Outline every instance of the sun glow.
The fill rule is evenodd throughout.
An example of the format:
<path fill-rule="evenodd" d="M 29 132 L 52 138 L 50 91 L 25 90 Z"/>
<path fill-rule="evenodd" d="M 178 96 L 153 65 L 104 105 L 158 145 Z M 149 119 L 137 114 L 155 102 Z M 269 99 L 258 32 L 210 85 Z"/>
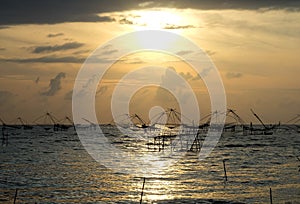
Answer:
<path fill-rule="evenodd" d="M 139 11 L 135 14 L 137 14 L 138 18 L 136 18 L 136 22 L 139 28 L 144 27 L 142 28 L 151 29 L 163 29 L 170 26 L 178 25 L 182 23 L 182 17 L 176 13 L 171 11 L 163 11 L 157 10 L 155 11 Z"/>

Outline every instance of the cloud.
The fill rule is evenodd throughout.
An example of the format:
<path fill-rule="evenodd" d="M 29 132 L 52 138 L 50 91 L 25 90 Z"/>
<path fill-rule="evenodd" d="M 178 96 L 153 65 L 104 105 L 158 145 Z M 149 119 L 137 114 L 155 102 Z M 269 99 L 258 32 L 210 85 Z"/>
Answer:
<path fill-rule="evenodd" d="M 92 51 L 90 50 L 80 50 L 72 53 L 75 55 L 82 54 L 90 53 Z"/>
<path fill-rule="evenodd" d="M 0 51 L 5 51 L 6 49 L 7 48 L 0 47 Z"/>
<path fill-rule="evenodd" d="M 105 45 L 104 47 L 101 48 L 104 49 L 110 49 L 114 46 L 111 44 L 107 44 L 109 45 Z"/>
<path fill-rule="evenodd" d="M 91 87 L 95 85 L 95 81 L 97 83 L 98 76 L 95 74 L 93 75 L 87 79 L 84 80 L 84 84 L 82 85 L 82 89 L 79 90 L 79 89 L 72 90 L 72 94 L 71 93 L 67 93 L 65 96 L 65 99 L 71 99 L 72 95 L 73 96 L 73 91 L 76 98 L 77 97 L 81 97 L 79 98 L 85 97 L 88 93 Z"/>
<path fill-rule="evenodd" d="M 143 8 L 146 7 L 153 6 L 155 3 L 152 1 L 145 1 L 147 2 L 139 3 L 138 6 Z"/>
<path fill-rule="evenodd" d="M 177 82 L 181 82 L 177 79 L 179 79 L 177 73 L 176 75 L 176 71 L 174 67 L 168 67 L 168 69 L 166 69 L 165 74 L 166 75 L 162 76 L 162 81 L 161 85 L 165 86 L 166 85 L 170 85 L 171 87 L 175 87 L 180 86 L 180 83 Z"/>
<path fill-rule="evenodd" d="M 104 51 L 100 54 L 103 55 L 108 55 L 118 52 L 118 50 L 116 49 L 111 49 Z"/>
<path fill-rule="evenodd" d="M 70 42 L 61 45 L 47 46 L 40 46 L 34 47 L 32 53 L 38 54 L 41 53 L 47 53 L 59 51 L 66 50 L 75 49 L 83 46 L 85 44 L 81 43 L 75 42 Z"/>
<path fill-rule="evenodd" d="M 134 24 L 133 21 L 129 20 L 125 18 L 123 18 L 118 21 L 120 24 L 124 24 L 133 25 Z"/>
<path fill-rule="evenodd" d="M 209 50 L 205 50 L 206 54 L 210 56 L 214 55 L 215 53 L 216 55 L 216 52 Z"/>
<path fill-rule="evenodd" d="M 51 34 L 51 33 L 47 35 L 48 38 L 59 37 L 57 36 L 62 36 L 65 34 L 63 33 L 57 33 Z"/>
<path fill-rule="evenodd" d="M 114 45 L 109 44 L 101 48 L 101 55 L 100 53 L 101 57 L 103 55 L 110 55 L 119 51 L 118 49 L 114 49 L 113 46 Z"/>
<path fill-rule="evenodd" d="M 242 73 L 240 73 L 228 72 L 226 75 L 227 78 L 230 79 L 237 78 L 241 78 L 243 76 Z"/>
<path fill-rule="evenodd" d="M 163 28 L 166 29 L 184 29 L 195 28 L 195 26 L 191 25 L 167 25 Z"/>
<path fill-rule="evenodd" d="M 97 96 L 98 94 L 101 95 L 105 93 L 108 88 L 108 86 L 101 86 L 100 88 L 96 93 Z"/>
<path fill-rule="evenodd" d="M 183 50 L 176 53 L 178 55 L 188 55 L 194 53 L 194 51 L 190 50 Z M 206 54 L 211 56 L 215 54 L 216 54 L 216 52 L 209 50 L 205 50 L 205 52 Z"/>
<path fill-rule="evenodd" d="M 134 57 L 136 58 L 127 58 L 123 59 L 122 63 L 123 62 L 125 64 L 143 64 L 146 62 L 144 61 L 138 57 Z"/>
<path fill-rule="evenodd" d="M 0 29 L 7 29 L 11 27 L 8 26 L 0 26 Z"/>
<path fill-rule="evenodd" d="M 114 20 L 107 16 L 99 16 L 98 14 L 112 11 L 117 10 L 121 10 L 117 7 L 124 8 L 129 8 L 130 4 L 126 2 L 115 1 L 115 7 L 113 3 L 106 1 L 90 0 L 87 2 L 83 2 L 79 0 L 69 1 L 62 1 L 54 0 L 50 2 L 43 2 L 35 0 L 29 0 L 25 3 L 24 1 L 18 0 L 14 1 L 10 1 L 6 0 L 5 2 L 2 2 L 0 9 L 0 25 L 7 25 L 30 24 L 53 24 L 69 22 L 110 22 Z"/>
<path fill-rule="evenodd" d="M 208 76 L 209 72 L 213 69 L 210 67 L 206 68 L 205 68 L 201 70 L 200 75 L 199 74 L 195 75 L 193 75 L 190 73 L 189 72 L 185 73 L 181 72 L 180 75 L 187 80 L 194 81 L 201 80 L 205 77 Z"/>
<path fill-rule="evenodd" d="M 285 1 L 281 0 L 265 1 L 252 1 L 230 0 L 213 0 L 209 1 L 201 0 L 189 0 L 185 1 L 177 0 L 173 0 L 172 3 L 171 3 L 167 1 L 162 1 L 156 0 L 155 3 L 162 2 L 158 4 L 162 7 L 165 6 L 169 6 L 175 8 L 187 8 L 205 10 L 216 10 L 221 9 L 219 10 L 230 9 L 237 9 L 254 10 L 263 8 L 278 9 L 295 9 L 299 10 L 300 5 L 299 1 L 295 0 L 289 0 Z"/>
<path fill-rule="evenodd" d="M 209 68 L 204 68 L 201 72 L 201 74 L 200 72 L 201 77 L 206 77 L 212 69 L 212 67 L 207 67 Z"/>
<path fill-rule="evenodd" d="M 52 96 L 56 94 L 61 88 L 61 80 L 66 77 L 66 74 L 64 72 L 60 72 L 60 73 L 56 75 L 56 77 L 50 80 L 49 87 L 47 91 L 46 92 L 42 92 L 41 95 L 50 96 Z"/>
<path fill-rule="evenodd" d="M 201 78 L 198 74 L 194 76 L 195 75 L 193 75 L 189 72 L 186 73 L 180 72 L 180 75 L 186 80 L 194 81 L 199 80 L 201 80 Z M 207 74 L 208 73 L 204 73 L 205 77 Z M 208 71 L 210 70 L 206 70 L 204 72 Z"/>
<path fill-rule="evenodd" d="M 193 53 L 193 51 L 189 50 L 183 50 L 178 52 L 177 51 L 176 55 L 187 55 Z"/>
<path fill-rule="evenodd" d="M 173 103 L 173 105 L 177 103 L 177 102 L 182 104 L 180 105 L 186 104 L 191 98 L 191 91 L 187 82 L 188 80 L 193 78 L 193 77 L 188 71 L 186 74 L 182 72 L 181 73 L 177 73 L 175 68 L 173 67 L 168 67 L 165 71 L 165 72 L 161 77 L 161 82 L 159 87 L 162 87 L 158 89 L 157 89 L 156 93 L 155 98 L 160 101 L 169 103 Z"/>
<path fill-rule="evenodd" d="M 58 57 L 53 55 L 51 56 L 47 56 L 36 58 L 16 58 L 4 59 L 0 59 L 0 61 L 8 62 L 21 63 L 80 63 L 80 64 L 84 62 L 85 58 L 77 58 L 72 56 Z"/>
<path fill-rule="evenodd" d="M 50 55 L 48 56 L 39 57 L 33 58 L 0 58 L 0 62 L 4 62 L 21 63 L 77 63 L 82 64 L 88 58 L 84 57 L 79 57 L 69 56 L 59 57 L 55 55 Z M 104 64 L 117 62 L 116 61 L 116 59 L 112 57 L 106 57 L 94 56 L 89 58 L 89 60 L 85 63 L 104 63 Z M 117 61 L 121 63 L 132 64 L 141 64 L 144 62 L 136 58 L 131 60 L 126 60 L 120 59 Z"/>
<path fill-rule="evenodd" d="M 186 73 L 180 72 L 180 74 L 184 79 L 188 80 L 193 79 L 193 75 L 189 72 Z"/>
<path fill-rule="evenodd" d="M 123 11 L 134 10 L 139 9 L 165 7 L 183 9 L 188 9 L 188 8 L 205 10 L 230 9 L 240 9 L 253 10 L 265 8 L 299 10 L 300 6 L 300 2 L 297 0 L 287 0 L 261 1 L 221 0 L 214 0 L 210 1 L 202 0 L 188 0 L 184 1 L 180 0 L 167 1 L 155 0 L 142 2 L 139 0 L 130 0 L 124 1 L 116 0 L 104 1 L 94 0 L 80 1 L 82 0 L 64 1 L 55 0 L 44 2 L 46 1 L 30 0 L 25 1 L 21 0 L 16 0 L 14 1 L 6 0 L 1 4 L 0 11 L 0 25 L 32 24 L 52 24 L 68 22 L 109 22 L 116 21 L 108 16 L 99 16 L 99 14 L 103 13 Z"/>
<path fill-rule="evenodd" d="M 136 15 L 129 13 L 125 14 L 121 13 L 117 14 L 112 14 L 113 16 L 114 21 L 120 23 L 118 24 L 134 25 L 145 26 L 145 24 L 140 24 L 135 20 L 141 17 L 140 15 Z"/>

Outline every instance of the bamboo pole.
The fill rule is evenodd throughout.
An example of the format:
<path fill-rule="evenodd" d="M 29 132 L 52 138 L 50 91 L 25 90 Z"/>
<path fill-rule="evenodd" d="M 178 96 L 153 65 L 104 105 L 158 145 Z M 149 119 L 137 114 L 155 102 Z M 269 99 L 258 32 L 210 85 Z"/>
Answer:
<path fill-rule="evenodd" d="M 224 175 L 225 181 L 228 181 L 226 167 L 225 160 L 224 158 L 223 163 Z"/>
<path fill-rule="evenodd" d="M 141 193 L 140 204 L 142 204 L 142 200 L 144 189 L 145 182 L 146 178 L 144 176 L 143 180 L 143 184 Z"/>
<path fill-rule="evenodd" d="M 272 196 L 272 189 L 270 187 L 270 204 L 273 204 L 273 202 L 272 199 L 273 201 Z"/>
<path fill-rule="evenodd" d="M 17 197 L 18 189 L 16 189 L 14 197 L 14 202 L 13 203 L 15 204 L 16 202 Z"/>

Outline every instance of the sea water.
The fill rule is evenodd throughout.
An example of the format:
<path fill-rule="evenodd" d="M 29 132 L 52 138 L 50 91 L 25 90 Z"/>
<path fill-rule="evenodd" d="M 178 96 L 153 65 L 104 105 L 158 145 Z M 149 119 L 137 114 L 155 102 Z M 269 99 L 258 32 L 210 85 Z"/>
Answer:
<path fill-rule="evenodd" d="M 200 161 L 196 153 L 188 153 L 164 171 L 158 171 L 146 177 L 142 201 L 144 203 L 270 203 L 270 187 L 272 191 L 273 203 L 300 203 L 300 161 L 296 158 L 300 156 L 300 134 L 292 131 L 276 132 L 272 135 L 248 135 L 229 133 L 223 134 L 217 145 L 208 157 Z M 30 130 L 10 128 L 5 129 L 8 141 L 0 147 L 0 203 L 13 203 L 16 189 L 18 189 L 16 203 L 140 203 L 143 178 L 135 175 L 130 175 L 120 172 L 115 172 L 92 158 L 81 143 L 74 129 L 70 128 L 66 131 L 59 131 L 47 130 L 37 126 Z M 127 135 L 123 135 L 112 126 L 102 126 L 117 148 L 129 143 L 133 145 L 136 141 Z M 227 178 L 225 182 L 223 160 L 225 159 Z M 140 151 L 157 151 L 152 149 L 142 148 Z"/>

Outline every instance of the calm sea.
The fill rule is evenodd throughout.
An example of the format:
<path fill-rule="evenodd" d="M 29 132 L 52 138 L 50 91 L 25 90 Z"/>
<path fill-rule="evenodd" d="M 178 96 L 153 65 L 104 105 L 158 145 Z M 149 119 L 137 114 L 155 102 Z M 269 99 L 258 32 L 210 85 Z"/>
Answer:
<path fill-rule="evenodd" d="M 143 198 L 143 203 L 270 203 L 270 188 L 272 188 L 272 195 L 273 203 L 300 203 L 300 163 L 297 159 L 300 155 L 300 133 L 283 131 L 270 135 L 247 135 L 227 133 L 222 136 L 218 144 L 211 154 L 206 159 L 199 161 L 196 153 L 190 153 L 171 166 L 165 171 L 160 171 L 146 177 Z M 6 129 L 5 133 L 8 137 L 8 144 L 0 146 L 0 203 L 13 203 L 16 189 L 18 189 L 16 203 L 139 203 L 143 182 L 143 178 L 137 176 L 114 172 L 96 161 L 90 156 L 82 145 L 74 129 L 70 128 L 66 131 L 45 130 L 41 127 L 35 126 L 32 130 L 12 129 Z M 131 142 L 126 135 L 118 134 L 114 127 L 103 127 L 115 141 L 116 146 L 124 145 L 123 140 Z M 223 159 L 226 159 L 226 166 L 228 181 L 224 179 Z M 142 151 L 149 151 L 145 147 Z"/>

